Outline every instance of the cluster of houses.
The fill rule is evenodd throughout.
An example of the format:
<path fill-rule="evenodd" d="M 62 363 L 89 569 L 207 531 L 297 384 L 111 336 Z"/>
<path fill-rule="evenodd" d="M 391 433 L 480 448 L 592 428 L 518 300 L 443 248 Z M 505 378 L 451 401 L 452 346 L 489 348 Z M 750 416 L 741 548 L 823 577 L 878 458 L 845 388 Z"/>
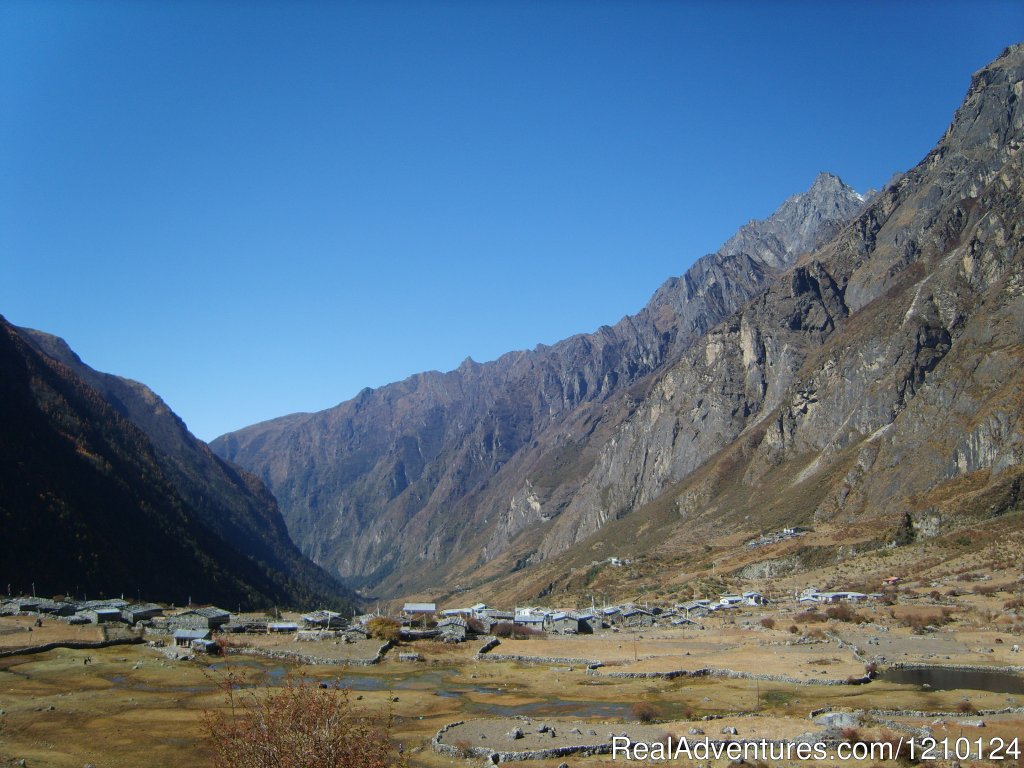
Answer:
<path fill-rule="evenodd" d="M 801 592 L 798 598 L 798 602 L 804 604 L 832 604 L 844 602 L 861 602 L 870 599 L 876 599 L 884 597 L 883 593 L 876 593 L 868 594 L 860 592 L 847 590 L 833 591 L 821 591 L 813 587 L 809 587 Z"/>
<path fill-rule="evenodd" d="M 695 620 L 731 609 L 766 606 L 770 601 L 757 591 L 747 591 L 740 594 L 725 594 L 716 599 L 694 599 L 668 608 L 622 604 L 584 609 L 553 609 L 523 606 L 508 611 L 480 603 L 464 608 L 439 610 L 433 602 L 406 602 L 397 620 L 403 639 L 436 638 L 446 642 L 462 642 L 471 634 L 493 634 L 505 624 L 507 629 L 565 635 L 588 634 L 600 630 L 634 629 L 697 624 Z M 31 597 L 19 597 L 0 602 L 0 615 L 45 615 L 74 624 L 123 624 L 145 628 L 147 632 L 172 638 L 175 647 L 208 652 L 216 649 L 213 633 L 294 633 L 297 639 L 321 639 L 329 635 L 344 642 L 358 642 L 369 637 L 368 623 L 380 614 L 368 614 L 350 619 L 335 611 L 318 610 L 301 616 L 300 621 L 238 616 L 214 606 L 168 611 L 154 603 L 130 603 L 126 600 L 60 601 Z M 796 597 L 799 603 L 829 604 L 860 601 L 883 596 L 852 591 L 821 591 L 811 586 Z M 899 581 L 893 576 L 886 584 Z"/>
<path fill-rule="evenodd" d="M 588 634 L 600 629 L 611 630 L 694 624 L 693 617 L 710 613 L 726 605 L 708 600 L 699 600 L 669 608 L 642 606 L 630 603 L 583 609 L 552 609 L 532 607 L 521 607 L 511 611 L 493 608 L 482 603 L 466 608 L 445 609 L 441 614 L 445 620 L 456 618 L 470 619 L 482 633 L 493 633 L 497 625 L 504 624 L 552 634 Z M 762 605 L 768 601 L 756 593 L 748 593 L 751 605 Z"/>
<path fill-rule="evenodd" d="M 35 614 L 40 617 L 44 615 L 61 619 L 71 624 L 89 624 L 124 623 L 133 625 L 162 615 L 164 608 L 153 603 L 130 603 L 123 599 L 71 601 L 63 601 L 32 597 L 13 597 L 0 603 L 0 615 Z"/>
<path fill-rule="evenodd" d="M 755 548 L 777 543 L 802 536 L 811 531 L 811 529 L 799 526 L 794 526 L 785 528 L 781 530 L 763 535 L 746 543 L 746 548 Z"/>

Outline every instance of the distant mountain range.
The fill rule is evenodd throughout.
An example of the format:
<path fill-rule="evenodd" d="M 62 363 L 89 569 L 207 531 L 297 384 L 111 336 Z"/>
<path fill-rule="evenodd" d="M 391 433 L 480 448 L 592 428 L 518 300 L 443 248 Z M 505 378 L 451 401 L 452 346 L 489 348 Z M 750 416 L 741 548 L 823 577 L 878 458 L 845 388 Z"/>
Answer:
<path fill-rule="evenodd" d="M 226 607 L 270 607 L 274 605 L 349 605 L 353 594 L 302 555 L 290 540 L 275 500 L 258 479 L 216 457 L 151 390 L 139 383 L 91 369 L 59 338 L 33 330 L 15 328 L 0 317 L 0 513 L 3 534 L 0 582 L 22 592 L 34 586 L 39 594 L 108 595 L 124 594 L 182 604 L 189 600 L 221 603 Z"/>
<path fill-rule="evenodd" d="M 1021 82 L 1024 48 L 1015 46 L 973 77 L 966 99 L 939 144 L 920 164 L 867 201 L 827 173 L 763 222 L 751 222 L 721 248 L 660 288 L 641 312 L 590 334 L 443 373 L 429 372 L 371 391 L 324 412 L 287 416 L 224 435 L 210 445 L 219 455 L 256 473 L 277 497 L 292 537 L 305 554 L 351 584 L 387 594 L 531 583 L 530 574 L 545 573 L 544 590 L 569 588 L 571 564 L 593 558 L 615 530 L 615 546 L 656 556 L 665 549 L 777 524 L 829 520 L 869 526 L 880 545 L 900 527 L 926 535 L 983 506 L 993 515 L 1018 504 L 1024 439 L 1022 426 L 1021 167 Z"/>
<path fill-rule="evenodd" d="M 427 372 L 376 390 L 365 390 L 354 399 L 321 413 L 287 416 L 222 436 L 210 445 L 220 455 L 250 469 L 266 481 L 280 501 L 293 538 L 309 556 L 351 583 L 394 593 L 448 580 L 453 563 L 474 552 L 467 573 L 487 561 L 514 554 L 517 562 L 536 557 L 542 547 L 556 552 L 562 544 L 540 541 L 518 548 L 512 542 L 535 538 L 538 525 L 545 528 L 573 503 L 607 439 L 644 397 L 660 371 L 666 370 L 716 325 L 761 293 L 801 255 L 828 240 L 864 206 L 863 198 L 836 177 L 823 172 L 806 192 L 786 200 L 769 219 L 748 223 L 717 252 L 699 259 L 681 278 L 668 279 L 639 313 L 595 332 L 525 352 L 510 353 L 489 364 L 466 363 L 450 373 Z"/>

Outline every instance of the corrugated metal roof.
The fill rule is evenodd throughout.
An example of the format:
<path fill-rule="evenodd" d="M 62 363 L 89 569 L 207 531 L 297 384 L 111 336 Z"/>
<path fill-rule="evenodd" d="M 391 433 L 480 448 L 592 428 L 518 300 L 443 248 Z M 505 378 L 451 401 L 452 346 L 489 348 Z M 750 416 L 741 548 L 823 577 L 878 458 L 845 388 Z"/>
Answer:
<path fill-rule="evenodd" d="M 210 606 L 201 608 L 193 609 L 192 613 L 208 619 L 213 618 L 221 618 L 230 616 L 230 612 L 215 606 Z"/>
<path fill-rule="evenodd" d="M 210 630 L 206 629 L 180 629 L 175 631 L 174 636 L 175 639 L 188 639 L 190 640 L 205 639 L 210 636 Z"/>
<path fill-rule="evenodd" d="M 436 612 L 436 603 L 425 603 L 411 602 L 405 604 L 402 611 L 409 613 L 432 613 Z"/>

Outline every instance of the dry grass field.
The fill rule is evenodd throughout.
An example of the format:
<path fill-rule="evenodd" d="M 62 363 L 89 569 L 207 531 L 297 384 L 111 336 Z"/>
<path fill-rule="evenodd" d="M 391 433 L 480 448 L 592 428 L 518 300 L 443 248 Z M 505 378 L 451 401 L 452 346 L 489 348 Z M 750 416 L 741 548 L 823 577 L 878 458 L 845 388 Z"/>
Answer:
<path fill-rule="evenodd" d="M 87 651 L 63 650 L 0 659 L 0 765 L 53 766 L 57 768 L 210 765 L 202 724 L 203 713 L 225 706 L 221 682 L 231 672 L 254 686 L 278 685 L 287 676 L 348 687 L 356 704 L 393 715 L 395 735 L 413 766 L 479 765 L 434 752 L 429 741 L 445 724 L 468 721 L 450 736 L 456 741 L 507 748 L 510 717 L 551 724 L 563 736 L 577 730 L 681 736 L 696 726 L 719 738 L 723 727 L 736 727 L 739 738 L 787 738 L 821 729 L 808 715 L 825 706 L 845 711 L 910 710 L 945 714 L 864 716 L 850 738 L 879 739 L 929 726 L 935 736 L 1011 737 L 1024 735 L 1024 714 L 973 714 L 1024 705 L 1024 690 L 1002 691 L 980 687 L 945 690 L 879 678 L 865 685 L 833 684 L 864 675 L 866 660 L 876 660 L 881 670 L 892 664 L 1024 669 L 1024 654 L 1012 649 L 1024 644 L 1024 517 L 1016 514 L 907 547 L 853 551 L 839 564 L 827 562 L 769 580 L 740 577 L 746 567 L 811 546 L 825 546 L 834 532 L 826 530 L 754 551 L 744 546 L 742 536 L 713 550 L 716 574 L 689 572 L 676 597 L 758 588 L 776 599 L 769 608 L 733 610 L 702 620 L 703 628 L 660 628 L 502 641 L 492 654 L 547 658 L 535 663 L 475 659 L 480 640 L 453 646 L 430 640 L 399 644 L 374 666 L 345 663 L 373 657 L 380 644 L 376 639 L 347 644 L 333 640 L 298 643 L 291 635 L 226 636 L 232 655 L 171 662 L 159 649 L 138 645 Z M 93 626 L 73 627 L 44 617 L 43 627 L 33 627 L 34 617 L 0 617 L 0 651 L 59 641 L 96 641 L 104 631 Z M 810 612 L 793 602 L 793 594 L 806 586 L 879 590 L 888 575 L 900 578 L 884 599 L 853 605 L 846 616 L 828 619 L 825 607 Z M 643 600 L 649 565 L 620 571 L 619 593 Z M 742 673 L 741 677 L 626 678 L 623 673 L 659 673 L 705 669 Z M 592 767 L 623 764 L 606 756 L 566 758 L 568 764 Z M 557 659 L 591 659 L 604 665 L 596 670 Z M 533 761 L 538 768 L 556 768 L 563 759 Z M 399 653 L 416 651 L 421 661 L 400 662 Z M 294 654 L 329 662 L 303 665 Z M 648 705 L 643 724 L 636 703 Z"/>
<path fill-rule="evenodd" d="M 0 651 L 66 641 L 93 642 L 103 639 L 102 629 L 95 625 L 85 625 L 71 626 L 64 622 L 47 617 L 42 619 L 42 627 L 35 627 L 35 617 L 27 616 L 0 617 Z"/>
<path fill-rule="evenodd" d="M 589 731 L 684 736 L 690 727 L 701 727 L 712 737 L 728 726 L 736 727 L 741 738 L 787 738 L 818 729 L 807 715 L 825 705 L 845 709 L 908 709 L 949 712 L 942 728 L 959 730 L 966 719 L 958 711 L 966 697 L 976 710 L 1024 705 L 1024 697 L 985 691 L 939 691 L 877 680 L 867 685 L 807 685 L 742 678 L 617 678 L 608 672 L 665 671 L 703 667 L 812 678 L 840 679 L 865 670 L 849 648 L 833 640 L 787 645 L 792 636 L 780 620 L 772 630 L 754 622 L 715 620 L 705 629 L 626 631 L 576 637 L 504 641 L 493 653 L 600 659 L 609 666 L 591 671 L 562 663 L 523 663 L 474 660 L 477 642 L 455 646 L 429 641 L 401 645 L 376 666 L 310 665 L 250 655 L 172 661 L 148 646 L 122 646 L 86 652 L 66 649 L 0 659 L 0 756 L 8 761 L 24 759 L 26 766 L 67 767 L 209 765 L 201 722 L 203 713 L 225 705 L 220 685 L 229 671 L 255 686 L 278 684 L 287 675 L 350 688 L 358 705 L 393 714 L 396 737 L 415 766 L 450 766 L 454 758 L 434 752 L 428 743 L 442 726 L 458 720 L 471 721 L 456 740 L 476 744 L 483 732 L 497 749 L 512 717 L 552 723 L 560 734 Z M 897 660 L 955 663 L 1002 663 L 1020 658 L 996 641 L 999 629 L 970 626 L 915 635 L 905 627 L 831 621 L 824 625 L 830 635 L 860 645 L 877 636 L 882 644 L 869 649 Z M 273 635 L 245 638 L 263 650 L 285 649 L 317 656 L 356 646 L 301 642 Z M 1024 716 L 986 716 L 986 736 L 1024 732 Z M 640 726 L 634 703 L 647 701 L 653 722 Z M 569 764 L 612 765 L 607 755 L 572 759 Z M 418 662 L 398 662 L 398 651 L 414 650 L 424 658 Z M 867 720 L 861 728 L 863 738 L 880 737 L 880 728 Z M 0 630 L 23 626 L 23 620 L 0 619 Z M 920 727 L 920 718 L 903 718 L 905 726 Z M 705 715 L 722 716 L 721 720 L 698 722 Z M 542 768 L 562 761 L 540 760 Z"/>

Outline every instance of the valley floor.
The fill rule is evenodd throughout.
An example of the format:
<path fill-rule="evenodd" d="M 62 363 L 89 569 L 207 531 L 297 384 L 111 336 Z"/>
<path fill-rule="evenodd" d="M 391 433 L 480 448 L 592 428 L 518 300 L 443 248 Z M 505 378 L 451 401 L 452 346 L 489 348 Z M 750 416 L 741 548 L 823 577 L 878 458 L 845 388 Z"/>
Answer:
<path fill-rule="evenodd" d="M 479 657 L 480 639 L 457 645 L 421 640 L 390 649 L 379 664 L 370 666 L 324 663 L 308 664 L 256 655 L 236 646 L 228 657 L 174 661 L 147 644 L 90 650 L 61 649 L 0 659 L 0 758 L 10 764 L 23 758 L 27 767 L 207 765 L 203 713 L 225 706 L 222 682 L 230 671 L 255 685 L 275 685 L 289 675 L 349 688 L 359 705 L 393 713 L 396 737 L 414 766 L 480 764 L 484 751 L 519 752 L 609 741 L 612 734 L 646 741 L 677 737 L 716 739 L 792 739 L 808 732 L 822 739 L 826 726 L 810 715 L 823 708 L 856 713 L 856 724 L 831 734 L 840 739 L 884 740 L 931 729 L 932 735 L 1007 740 L 1024 733 L 1024 655 L 1011 650 L 1020 640 L 996 625 L 959 623 L 918 634 L 894 620 L 888 608 L 860 606 L 867 622 L 803 622 L 790 607 L 735 612 L 726 618 L 706 618 L 703 628 L 602 632 L 589 636 L 505 640 L 489 653 Z M 886 664 L 964 666 L 1004 670 L 996 678 L 1006 685 L 945 690 L 886 681 Z M 257 636 L 255 652 L 290 651 L 326 660 L 339 652 L 365 656 L 353 646 Z M 33 629 L 33 639 L 96 639 L 97 629 L 53 625 Z M 533 764 L 552 768 L 563 762 L 589 766 L 623 764 L 622 754 L 541 758 Z M 25 643 L 27 616 L 0 618 L 0 649 Z M 867 657 L 885 657 L 882 676 L 864 685 L 847 685 L 848 679 L 863 676 Z M 587 659 L 604 664 L 595 669 L 554 659 Z M 423 660 L 400 662 L 398 653 L 415 650 Z M 446 754 L 430 744 L 443 727 L 464 720 L 437 738 Z M 508 655 L 550 660 L 529 662 L 502 659 Z M 707 669 L 705 677 L 677 674 Z M 509 737 L 517 727 L 524 736 Z"/>

